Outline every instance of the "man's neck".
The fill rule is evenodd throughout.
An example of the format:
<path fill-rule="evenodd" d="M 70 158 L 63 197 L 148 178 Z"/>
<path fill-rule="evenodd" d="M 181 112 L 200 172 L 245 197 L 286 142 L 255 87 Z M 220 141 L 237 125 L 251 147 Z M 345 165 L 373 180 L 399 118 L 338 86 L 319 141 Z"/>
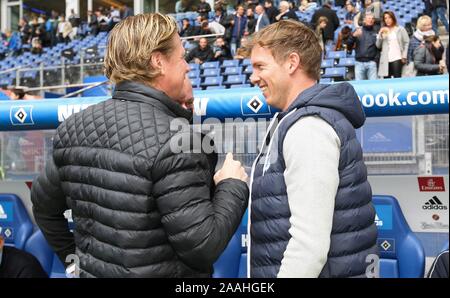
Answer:
<path fill-rule="evenodd" d="M 287 96 L 288 100 L 285 105 L 281 110 L 286 111 L 290 106 L 302 92 L 309 88 L 313 86 L 317 83 L 315 80 L 308 78 L 303 77 L 295 81 L 292 85 L 293 87 L 288 91 Z M 303 82 L 297 84 L 296 82 Z"/>

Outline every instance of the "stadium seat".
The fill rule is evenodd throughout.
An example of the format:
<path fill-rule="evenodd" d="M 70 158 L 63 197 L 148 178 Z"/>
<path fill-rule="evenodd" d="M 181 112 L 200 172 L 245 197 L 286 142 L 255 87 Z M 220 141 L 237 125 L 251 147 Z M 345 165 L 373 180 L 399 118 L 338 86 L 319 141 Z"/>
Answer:
<path fill-rule="evenodd" d="M 188 73 L 188 77 L 191 79 L 196 78 L 198 78 L 200 74 L 200 72 L 197 68 L 196 70 L 192 70 Z"/>
<path fill-rule="evenodd" d="M 207 68 L 206 70 L 205 68 L 201 76 L 204 77 L 215 77 L 220 75 L 220 70 L 216 68 Z"/>
<path fill-rule="evenodd" d="M 336 66 L 339 67 L 353 67 L 355 64 L 355 58 L 341 58 Z"/>
<path fill-rule="evenodd" d="M 243 59 L 242 62 L 242 66 L 245 66 L 243 67 L 251 65 L 251 59 L 250 59 L 246 58 L 248 59 Z"/>
<path fill-rule="evenodd" d="M 231 75 L 240 75 L 242 72 L 242 67 L 226 67 L 224 73 L 222 74 L 227 76 Z"/>
<path fill-rule="evenodd" d="M 191 78 L 191 83 L 194 89 L 199 87 L 200 85 L 201 79 L 199 78 Z"/>
<path fill-rule="evenodd" d="M 327 84 L 332 83 L 332 79 L 330 78 L 321 78 L 319 83 L 323 84 Z"/>
<path fill-rule="evenodd" d="M 321 76 L 324 78 L 332 78 L 330 77 L 337 78 L 345 78 L 346 74 L 346 68 L 344 67 L 336 67 L 334 68 L 327 68 L 325 69 L 325 73 Z"/>
<path fill-rule="evenodd" d="M 224 83 L 226 85 L 238 85 L 245 84 L 246 80 L 246 75 L 229 75 L 227 79 Z"/>
<path fill-rule="evenodd" d="M 216 278 L 237 278 L 235 277 L 243 278 L 247 276 L 247 245 L 243 242 L 244 240 L 243 236 L 248 234 L 247 233 L 248 211 L 246 211 L 243 217 L 240 225 L 228 244 L 226 249 L 215 263 L 214 266 L 214 272 L 213 277 Z"/>
<path fill-rule="evenodd" d="M 239 65 L 239 60 L 224 60 L 222 63 L 221 67 L 223 68 L 232 67 L 238 67 Z"/>
<path fill-rule="evenodd" d="M 31 235 L 33 231 L 33 224 L 27 211 L 21 199 L 16 194 L 0 194 L 0 234 L 5 240 L 5 245 L 13 246 L 19 249 L 23 249 L 28 239 Z"/>
<path fill-rule="evenodd" d="M 53 251 L 47 242 L 40 230 L 36 230 L 26 243 L 24 250 L 33 255 L 37 258 L 40 263 L 47 274 L 52 278 L 66 278 L 64 266 L 57 256 Z"/>
<path fill-rule="evenodd" d="M 347 57 L 346 51 L 329 51 L 326 55 L 326 59 L 338 59 Z"/>
<path fill-rule="evenodd" d="M 425 254 L 424 249 L 420 241 L 417 237 L 411 230 L 402 212 L 398 202 L 393 196 L 388 196 L 374 195 L 373 200 L 377 215 L 375 220 L 378 228 L 378 237 L 377 242 L 380 252 L 380 277 L 385 278 L 420 278 L 424 277 L 425 263 Z"/>
<path fill-rule="evenodd" d="M 251 75 L 253 72 L 253 66 L 251 65 L 247 65 L 249 66 L 246 66 L 244 71 L 243 73 L 248 75 L 249 74 Z"/>
<path fill-rule="evenodd" d="M 323 59 L 321 63 L 321 68 L 330 68 L 334 67 L 334 63 L 335 63 L 334 59 Z"/>
<path fill-rule="evenodd" d="M 251 86 L 251 84 L 240 84 L 236 85 L 230 85 L 230 88 L 250 88 Z"/>
<path fill-rule="evenodd" d="M 217 68 L 215 69 L 219 68 L 219 61 L 209 61 L 211 62 L 206 62 L 202 64 L 200 68 L 202 69 L 213 68 Z"/>
<path fill-rule="evenodd" d="M 222 85 L 223 79 L 223 77 L 219 76 L 215 76 L 217 77 L 206 77 L 204 82 L 200 84 L 202 85 L 200 86 L 218 86 Z"/>

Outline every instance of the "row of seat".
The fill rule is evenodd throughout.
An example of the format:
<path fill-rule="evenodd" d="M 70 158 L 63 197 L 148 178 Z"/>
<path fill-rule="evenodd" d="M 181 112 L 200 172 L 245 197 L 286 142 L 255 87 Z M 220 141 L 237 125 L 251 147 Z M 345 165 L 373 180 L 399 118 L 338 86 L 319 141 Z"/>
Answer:
<path fill-rule="evenodd" d="M 380 276 L 386 278 L 423 277 L 425 268 L 425 255 L 423 246 L 417 237 L 411 230 L 402 212 L 397 200 L 391 196 L 373 196 L 373 201 L 377 214 L 375 220 L 378 230 L 378 238 L 377 243 L 380 250 Z M 6 244 L 29 252 L 36 256 L 48 274 L 52 277 L 64 277 L 64 267 L 48 245 L 40 231 L 34 227 L 28 214 L 20 198 L 13 194 L 0 194 L 0 234 L 5 238 Z M 214 272 L 213 277 L 221 278 L 246 277 L 247 273 L 247 230 L 248 216 L 246 212 L 238 229 L 228 244 L 225 250 L 214 265 Z"/>

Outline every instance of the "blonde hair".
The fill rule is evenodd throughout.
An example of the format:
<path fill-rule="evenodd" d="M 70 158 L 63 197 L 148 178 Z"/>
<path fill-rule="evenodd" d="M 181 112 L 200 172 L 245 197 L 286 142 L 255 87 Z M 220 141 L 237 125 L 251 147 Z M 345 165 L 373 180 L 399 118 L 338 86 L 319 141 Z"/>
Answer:
<path fill-rule="evenodd" d="M 253 36 L 253 40 L 251 42 L 251 47 L 257 45 L 269 49 L 277 63 L 283 63 L 291 53 L 297 53 L 300 58 L 300 66 L 307 76 L 316 80 L 320 79 L 320 69 L 321 65 L 322 49 L 320 45 L 319 40 L 315 33 L 309 28 L 300 22 L 292 20 L 282 20 L 264 28 Z"/>
<path fill-rule="evenodd" d="M 168 16 L 157 13 L 151 13 L 149 14 L 141 14 L 129 17 L 117 24 L 110 33 L 104 65 L 106 76 L 114 83 L 118 83 L 125 80 L 136 81 L 149 84 L 160 74 L 160 70 L 152 65 L 151 60 L 153 53 L 159 52 L 166 56 L 174 50 L 173 38 L 177 33 L 177 26 L 175 20 Z"/>
<path fill-rule="evenodd" d="M 420 17 L 419 17 L 417 21 L 416 28 L 418 28 L 421 32 L 423 27 L 426 22 L 430 22 L 431 24 L 432 20 L 431 17 L 428 16 L 428 15 L 424 15 Z"/>

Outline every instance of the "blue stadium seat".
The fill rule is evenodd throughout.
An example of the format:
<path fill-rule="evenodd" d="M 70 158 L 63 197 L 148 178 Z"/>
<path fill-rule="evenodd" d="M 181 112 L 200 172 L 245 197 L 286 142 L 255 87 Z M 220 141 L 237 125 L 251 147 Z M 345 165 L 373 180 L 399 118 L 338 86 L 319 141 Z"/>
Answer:
<path fill-rule="evenodd" d="M 192 70 L 188 73 L 188 77 L 191 79 L 196 78 L 198 78 L 200 74 L 200 72 L 197 68 L 196 70 Z"/>
<path fill-rule="evenodd" d="M 248 234 L 247 233 L 248 211 L 246 211 L 243 217 L 240 225 L 237 230 L 228 244 L 226 249 L 215 263 L 214 266 L 214 272 L 213 277 L 216 278 L 237 278 L 235 277 L 243 278 L 247 276 L 247 247 L 243 242 L 243 236 Z"/>
<path fill-rule="evenodd" d="M 202 75 L 200 76 L 205 77 L 215 77 L 220 75 L 220 70 L 216 68 L 206 68 L 208 69 L 204 69 Z"/>
<path fill-rule="evenodd" d="M 199 78 L 191 78 L 191 82 L 192 86 L 194 89 L 199 87 L 200 85 L 201 79 Z"/>
<path fill-rule="evenodd" d="M 251 86 L 251 84 L 240 84 L 236 85 L 231 85 L 230 88 L 250 88 Z"/>
<path fill-rule="evenodd" d="M 234 85 L 245 84 L 246 80 L 246 75 L 229 75 L 227 79 L 224 83 L 226 85 Z"/>
<path fill-rule="evenodd" d="M 347 57 L 346 51 L 328 51 L 326 55 L 326 59 L 338 59 Z"/>
<path fill-rule="evenodd" d="M 251 65 L 247 65 L 249 66 L 246 66 L 244 72 L 242 73 L 246 74 L 250 74 L 250 76 L 253 72 L 253 66 Z"/>
<path fill-rule="evenodd" d="M 200 69 L 200 65 L 195 63 L 189 63 L 189 66 L 191 70 L 196 70 Z"/>
<path fill-rule="evenodd" d="M 334 63 L 335 63 L 334 59 L 323 59 L 321 63 L 321 68 L 330 68 L 334 67 Z"/>
<path fill-rule="evenodd" d="M 227 67 L 224 72 L 223 75 L 240 75 L 242 72 L 242 67 Z"/>
<path fill-rule="evenodd" d="M 324 78 L 320 79 L 319 83 L 324 84 L 328 84 L 332 83 L 332 79 L 330 78 Z"/>
<path fill-rule="evenodd" d="M 248 59 L 243 59 L 242 62 L 242 66 L 247 66 L 251 65 L 251 59 L 250 59 L 246 58 Z"/>
<path fill-rule="evenodd" d="M 36 257 L 48 275 L 52 278 L 66 278 L 65 269 L 63 264 L 56 255 L 51 248 L 40 230 L 37 230 L 28 240 L 25 246 L 24 250 Z"/>
<path fill-rule="evenodd" d="M 355 58 L 341 58 L 336 66 L 341 67 L 351 67 L 355 65 Z"/>
<path fill-rule="evenodd" d="M 238 67 L 239 65 L 239 60 L 224 60 L 222 63 L 221 67 L 223 68 L 232 67 Z"/>
<path fill-rule="evenodd" d="M 344 78 L 346 75 L 346 68 L 344 67 L 336 67 L 334 68 L 327 68 L 325 69 L 325 73 L 321 76 L 324 78 L 331 78 L 329 77 L 338 78 Z"/>
<path fill-rule="evenodd" d="M 378 228 L 378 237 L 377 242 L 380 252 L 380 277 L 385 278 L 420 278 L 424 277 L 425 263 L 425 254 L 424 249 L 420 241 L 417 237 L 411 230 L 402 212 L 397 200 L 391 196 L 374 195 L 373 200 L 377 215 L 375 220 Z"/>
<path fill-rule="evenodd" d="M 202 64 L 200 68 L 202 69 L 213 68 L 217 68 L 215 69 L 219 68 L 219 61 L 209 61 L 211 62 L 206 62 Z"/>
<path fill-rule="evenodd" d="M 5 245 L 13 246 L 19 249 L 23 249 L 28 239 L 31 235 L 33 231 L 33 224 L 27 211 L 21 199 L 16 194 L 0 194 L 0 234 L 5 240 Z"/>
<path fill-rule="evenodd" d="M 221 86 L 222 85 L 218 86 L 209 86 L 205 89 L 207 90 L 222 89 L 226 89 L 226 86 Z"/>
<path fill-rule="evenodd" d="M 202 85 L 200 86 L 218 86 L 222 85 L 223 79 L 223 77 L 221 76 L 217 76 L 215 77 L 206 77 L 204 82 L 200 84 Z"/>

